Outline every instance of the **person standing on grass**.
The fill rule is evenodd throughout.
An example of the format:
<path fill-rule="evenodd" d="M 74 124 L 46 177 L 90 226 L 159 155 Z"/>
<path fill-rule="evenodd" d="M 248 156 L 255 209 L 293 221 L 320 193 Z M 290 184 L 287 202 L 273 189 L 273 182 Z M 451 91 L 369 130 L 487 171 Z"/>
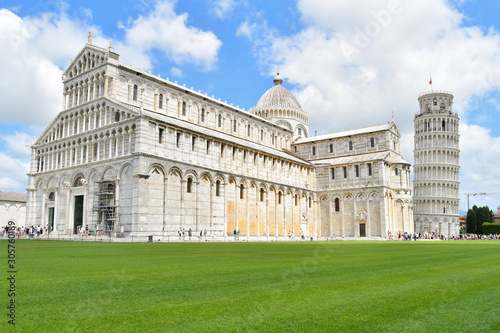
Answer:
<path fill-rule="evenodd" d="M 180 228 L 178 232 L 179 238 L 180 241 L 181 239 L 182 232 Z"/>

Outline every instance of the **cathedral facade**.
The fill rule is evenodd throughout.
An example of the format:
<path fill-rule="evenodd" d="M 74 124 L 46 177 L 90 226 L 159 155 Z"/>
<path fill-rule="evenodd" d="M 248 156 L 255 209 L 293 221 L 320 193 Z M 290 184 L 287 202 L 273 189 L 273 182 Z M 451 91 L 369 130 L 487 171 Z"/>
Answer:
<path fill-rule="evenodd" d="M 109 49 L 98 47 L 88 42 L 63 73 L 63 93 L 62 110 L 33 144 L 29 179 L 26 224 L 47 226 L 55 234 L 76 234 L 80 228 L 97 226 L 117 237 L 133 235 L 176 235 L 180 229 L 191 230 L 196 234 L 205 229 L 213 237 L 228 237 L 237 229 L 244 238 L 263 239 L 270 237 L 285 237 L 290 234 L 314 237 L 385 238 L 398 232 L 413 232 L 413 206 L 411 192 L 410 165 L 400 154 L 400 135 L 394 122 L 366 128 L 316 136 L 310 136 L 307 115 L 293 95 L 282 85 L 283 79 L 277 74 L 273 85 L 249 112 L 182 85 L 122 64 L 110 44 Z"/>

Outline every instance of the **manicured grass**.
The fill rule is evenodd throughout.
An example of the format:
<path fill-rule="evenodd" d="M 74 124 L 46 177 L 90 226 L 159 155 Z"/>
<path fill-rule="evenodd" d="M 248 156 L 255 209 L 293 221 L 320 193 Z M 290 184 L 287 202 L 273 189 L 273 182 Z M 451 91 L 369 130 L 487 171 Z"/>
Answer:
<path fill-rule="evenodd" d="M 180 331 L 193 332 L 216 331 L 413 332 L 491 332 L 500 330 L 500 241 L 412 242 L 328 242 L 262 243 L 95 243 L 17 240 L 17 331 L 32 332 L 149 332 Z M 4 290 L 1 304 L 7 304 L 8 298 Z M 5 316 L 0 329 L 7 327 Z"/>

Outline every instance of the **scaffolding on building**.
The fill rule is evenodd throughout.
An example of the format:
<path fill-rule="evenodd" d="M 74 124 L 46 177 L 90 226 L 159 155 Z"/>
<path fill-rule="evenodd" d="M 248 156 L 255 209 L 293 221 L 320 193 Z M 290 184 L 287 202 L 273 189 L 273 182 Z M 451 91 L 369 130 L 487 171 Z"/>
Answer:
<path fill-rule="evenodd" d="M 114 180 L 102 180 L 95 183 L 93 211 L 97 212 L 96 226 L 98 226 L 100 231 L 104 234 L 110 234 L 115 232 L 117 217 L 116 187 Z"/>

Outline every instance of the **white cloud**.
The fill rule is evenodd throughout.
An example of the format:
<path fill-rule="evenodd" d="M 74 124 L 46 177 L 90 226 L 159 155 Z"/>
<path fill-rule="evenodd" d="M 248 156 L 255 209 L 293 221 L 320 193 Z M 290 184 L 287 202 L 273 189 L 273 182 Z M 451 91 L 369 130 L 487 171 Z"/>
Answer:
<path fill-rule="evenodd" d="M 152 69 L 151 50 L 157 50 L 178 65 L 189 63 L 197 66 L 203 70 L 213 69 L 218 59 L 217 55 L 222 43 L 213 32 L 209 32 L 187 25 L 188 13 L 176 15 L 173 1 L 157 2 L 155 7 L 145 16 L 140 16 L 136 19 L 130 20 L 127 25 L 123 26 L 126 32 L 124 41 L 115 42 L 115 48 L 122 54 L 125 63 L 132 63 L 136 66 L 145 69 Z"/>
<path fill-rule="evenodd" d="M 177 77 L 183 78 L 181 77 L 183 77 L 183 73 L 181 69 L 176 67 L 172 67 L 170 70 L 170 73 L 171 71 L 172 76 Z"/>
<path fill-rule="evenodd" d="M 13 179 L 7 178 L 1 178 L 0 176 L 0 188 L 4 191 L 24 192 L 26 189 L 25 181 L 21 182 L 12 180 Z"/>
<path fill-rule="evenodd" d="M 245 37 L 249 39 L 252 39 L 252 36 L 256 27 L 256 24 L 249 24 L 249 22 L 244 22 L 242 23 L 241 23 L 236 32 L 236 36 L 241 37 Z"/>
<path fill-rule="evenodd" d="M 1 137 L 6 143 L 7 151 L 10 155 L 19 156 L 31 156 L 31 149 L 26 145 L 30 145 L 32 142 L 32 138 L 29 134 L 16 132 L 12 135 L 5 135 Z"/>
<path fill-rule="evenodd" d="M 3 175 L 0 179 L 0 188 L 4 190 L 23 191 L 26 186 L 27 174 L 29 171 L 29 158 L 22 160 L 23 159 L 14 158 L 0 151 L 0 161 L 3 161 L 0 164 L 0 175 Z"/>
<path fill-rule="evenodd" d="M 213 12 L 218 18 L 222 19 L 226 18 L 230 15 L 231 15 L 237 5 L 237 1 L 235 0 L 213 0 L 215 1 L 211 1 L 211 12 Z"/>
<path fill-rule="evenodd" d="M 73 18 L 68 18 L 64 12 L 56 13 L 47 12 L 35 17 L 28 17 L 22 18 L 6 9 L 0 9 L 0 62 L 3 66 L 0 78 L 0 114 L 2 121 L 9 123 L 24 122 L 34 125 L 47 124 L 60 110 L 62 99 L 61 67 L 67 66 L 67 61 L 81 49 L 89 30 L 93 30 L 97 41 L 105 41 L 100 36 L 99 29 Z"/>
<path fill-rule="evenodd" d="M 474 116 L 470 107 L 478 97 L 488 92 L 500 90 L 500 49 L 498 32 L 492 29 L 485 31 L 477 27 L 462 27 L 463 16 L 445 0 L 424 0 L 416 2 L 406 2 L 394 0 L 346 1 L 298 0 L 298 8 L 307 27 L 292 36 L 280 36 L 266 27 L 266 22 L 248 23 L 239 27 L 240 35 L 253 39 L 256 52 L 267 73 L 272 73 L 275 67 L 279 65 L 281 75 L 285 77 L 285 85 L 294 84 L 293 92 L 308 113 L 311 133 L 316 129 L 320 133 L 367 126 L 389 121 L 394 110 L 396 122 L 403 138 L 403 154 L 406 160 L 413 161 L 413 124 L 414 114 L 419 111 L 417 96 L 428 89 L 429 73 L 433 78 L 433 88 L 451 90 L 455 97 L 454 110 L 461 115 L 461 123 L 466 128 L 468 120 Z M 476 154 L 487 155 L 498 138 L 488 135 L 483 139 L 489 143 L 480 146 L 475 142 Z M 500 187 L 494 165 L 486 164 L 485 178 L 493 186 Z M 476 177 L 472 169 L 464 167 L 461 175 L 465 179 Z M 462 153 L 462 165 L 475 157 L 465 149 Z M 257 33 L 250 34 L 248 27 L 258 24 Z M 479 127 L 470 127 L 482 131 L 487 131 Z M 468 139 L 465 134 L 460 142 Z"/>

